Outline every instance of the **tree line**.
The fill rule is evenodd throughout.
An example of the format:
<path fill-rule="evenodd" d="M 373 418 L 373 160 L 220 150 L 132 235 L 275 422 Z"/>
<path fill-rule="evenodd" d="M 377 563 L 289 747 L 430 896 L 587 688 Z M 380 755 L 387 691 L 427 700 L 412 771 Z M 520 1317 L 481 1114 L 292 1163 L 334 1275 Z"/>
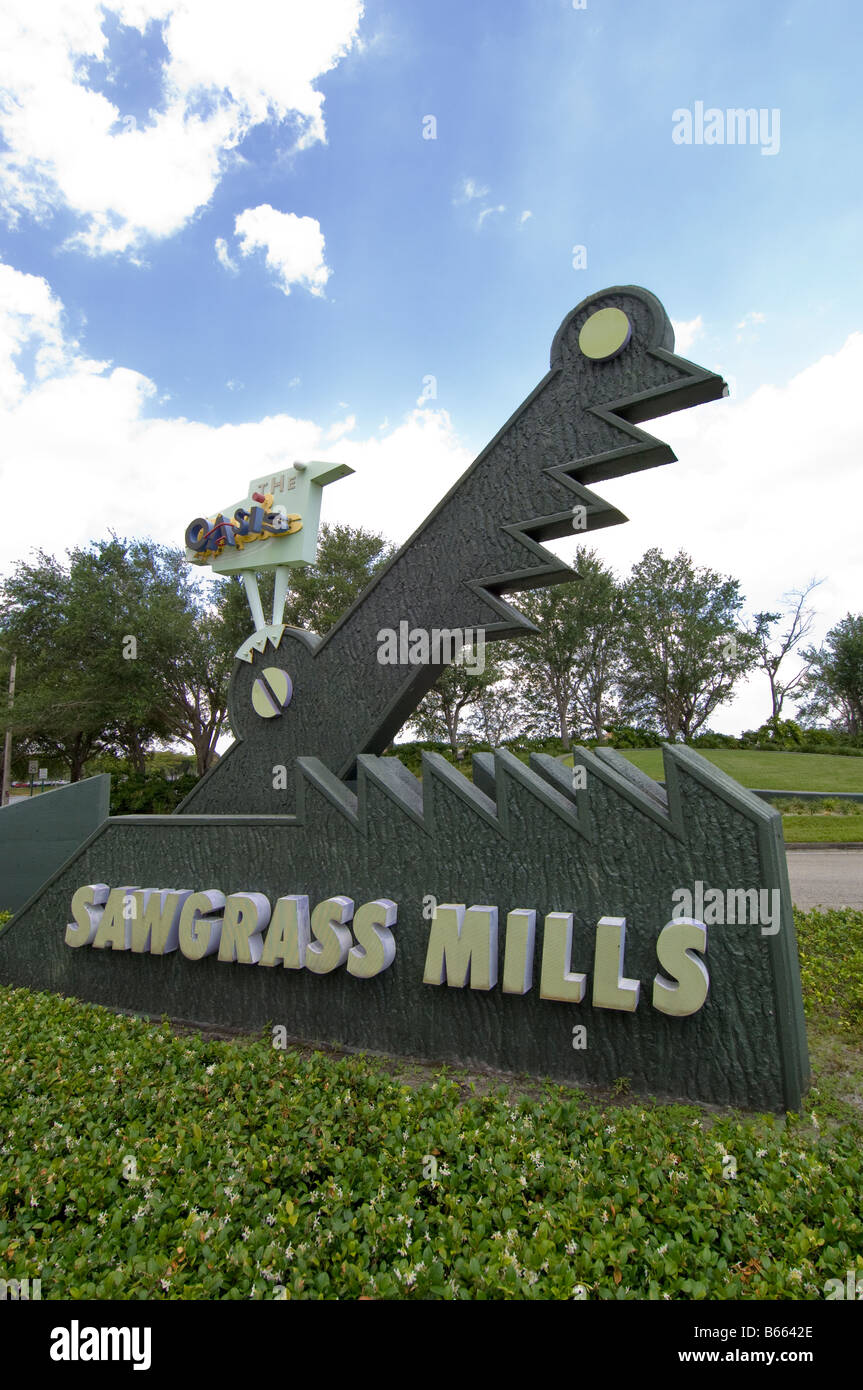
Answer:
<path fill-rule="evenodd" d="M 241 580 L 208 581 L 190 568 L 181 549 L 115 537 L 68 551 L 65 564 L 41 552 L 17 566 L 0 588 L 0 690 L 7 690 L 12 660 L 16 669 L 12 702 L 0 700 L 0 731 L 13 733 L 13 766 L 18 772 L 29 756 L 65 767 L 72 782 L 81 778 L 88 763 L 107 754 L 126 759 L 133 770 L 143 774 L 148 751 L 182 742 L 192 748 L 199 777 L 214 763 L 218 739 L 228 732 L 228 688 L 236 651 L 253 628 Z M 383 537 L 348 527 L 321 527 L 316 566 L 295 571 L 285 610 L 286 623 L 322 632 L 332 625 L 390 553 Z M 272 603 L 273 576 L 259 576 L 264 607 Z"/>
<path fill-rule="evenodd" d="M 577 581 L 511 596 L 511 601 L 537 627 L 536 633 L 488 647 L 483 675 L 471 675 L 467 664 L 448 668 L 419 708 L 412 724 L 423 738 L 448 741 L 455 752 L 459 741 L 480 741 L 494 745 L 516 737 L 556 737 L 567 751 L 577 741 L 601 741 L 616 731 L 633 728 L 671 740 L 687 741 L 708 730 L 710 717 L 733 697 L 745 677 L 761 672 L 765 682 L 765 724 L 769 732 L 780 729 L 789 698 L 798 703 L 797 718 L 810 725 L 821 723 L 851 738 L 863 735 L 863 615 L 849 615 L 829 632 L 821 649 L 804 646 L 816 615 L 808 600 L 820 581 L 815 580 L 783 597 L 777 609 L 743 617 L 745 600 L 737 579 L 694 564 L 684 551 L 670 558 L 650 548 L 623 580 L 592 549 L 581 548 L 575 562 Z M 789 657 L 800 658 L 790 669 Z"/>
<path fill-rule="evenodd" d="M 671 739 L 693 739 L 750 673 L 761 671 L 765 680 L 765 721 L 777 726 L 790 698 L 798 704 L 798 718 L 857 737 L 863 734 L 863 615 L 849 615 L 832 629 L 819 649 L 803 646 L 815 616 L 809 602 L 816 580 L 788 596 L 776 611 L 745 617 L 739 581 L 695 564 L 683 551 L 670 558 L 651 548 L 622 580 L 592 549 L 582 547 L 575 562 L 576 581 L 510 597 L 537 629 L 523 638 L 486 645 L 484 671 L 460 663 L 446 668 L 410 723 L 420 737 L 449 742 L 453 749 L 466 739 L 495 745 L 517 736 L 555 736 L 568 748 L 577 740 L 600 740 L 611 730 L 635 726 Z M 0 680 L 5 691 L 14 660 L 14 698 L 0 701 L 0 732 L 12 734 L 13 768 L 31 756 L 64 768 L 73 782 L 101 755 L 119 755 L 141 774 L 150 750 L 182 743 L 192 748 L 199 777 L 213 764 L 219 739 L 228 733 L 227 696 L 235 652 L 252 628 L 240 580 L 208 581 L 186 564 L 183 550 L 114 537 L 69 551 L 64 562 L 40 552 L 18 564 L 0 586 Z M 322 526 L 316 565 L 292 573 L 284 621 L 324 635 L 393 554 L 384 536 L 351 526 Z M 272 574 L 259 577 L 265 609 L 272 593 Z M 803 659 L 790 674 L 788 657 Z"/>

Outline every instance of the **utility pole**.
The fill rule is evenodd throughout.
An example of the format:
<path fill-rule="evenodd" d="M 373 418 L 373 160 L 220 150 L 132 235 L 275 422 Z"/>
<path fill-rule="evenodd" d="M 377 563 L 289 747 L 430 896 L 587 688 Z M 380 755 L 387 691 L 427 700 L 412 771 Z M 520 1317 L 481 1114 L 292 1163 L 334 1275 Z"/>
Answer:
<path fill-rule="evenodd" d="M 0 795 L 0 805 L 4 806 L 9 803 L 11 791 L 11 765 L 12 743 L 12 732 L 11 727 L 6 731 L 5 740 L 2 787 L 2 795 Z M 11 711 L 14 701 L 16 665 L 17 656 L 13 655 L 11 661 L 9 685 L 9 697 L 8 704 Z"/>

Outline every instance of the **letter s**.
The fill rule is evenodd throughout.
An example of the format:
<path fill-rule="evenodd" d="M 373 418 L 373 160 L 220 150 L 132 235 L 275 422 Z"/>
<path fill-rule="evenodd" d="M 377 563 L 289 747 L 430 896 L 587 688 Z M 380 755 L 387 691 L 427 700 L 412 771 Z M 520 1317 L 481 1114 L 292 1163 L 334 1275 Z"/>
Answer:
<path fill-rule="evenodd" d="M 697 951 L 704 953 L 707 947 L 707 932 L 704 924 L 690 917 L 680 917 L 672 920 L 663 928 L 657 940 L 656 948 L 659 964 L 673 976 L 671 980 L 660 974 L 655 975 L 652 1000 L 654 1008 L 670 1016 L 685 1017 L 697 1012 L 705 1002 L 709 987 L 709 976 L 703 961 L 691 952 Z"/>
<path fill-rule="evenodd" d="M 65 936 L 65 943 L 73 948 L 92 944 L 98 928 L 109 892 L 109 886 L 104 883 L 80 887 L 72 897 L 71 909 L 75 922 L 67 925 Z"/>
<path fill-rule="evenodd" d="M 316 974 L 328 973 L 345 963 L 352 945 L 351 929 L 344 924 L 350 921 L 353 915 L 353 900 L 343 896 L 335 896 L 317 905 L 313 911 L 311 919 L 311 932 L 315 939 L 307 947 L 305 961 L 306 968 Z"/>
<path fill-rule="evenodd" d="M 390 899 L 378 899 L 362 905 L 355 914 L 353 928 L 358 943 L 348 952 L 347 971 L 356 977 L 367 979 L 379 974 L 390 966 L 395 958 L 396 947 L 391 928 L 397 922 L 397 904 Z"/>

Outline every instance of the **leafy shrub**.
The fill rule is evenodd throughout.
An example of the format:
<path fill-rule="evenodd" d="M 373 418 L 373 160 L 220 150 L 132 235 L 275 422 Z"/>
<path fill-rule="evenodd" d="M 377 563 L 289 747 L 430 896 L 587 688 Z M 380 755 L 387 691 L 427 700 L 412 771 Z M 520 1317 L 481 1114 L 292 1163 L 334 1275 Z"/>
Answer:
<path fill-rule="evenodd" d="M 433 752 L 440 755 L 457 768 L 468 778 L 472 778 L 472 764 L 474 754 L 493 751 L 490 743 L 464 740 L 459 746 L 462 756 L 454 758 L 450 743 L 419 741 L 392 745 L 387 751 L 387 756 L 395 756 L 418 778 L 422 773 L 422 752 Z M 562 740 L 553 737 L 539 738 L 522 737 L 509 740 L 500 746 L 527 763 L 531 753 L 538 752 L 558 756 L 564 752 Z"/>
<path fill-rule="evenodd" d="M 749 730 L 742 733 L 737 746 L 758 751 L 790 751 L 820 753 L 850 756 L 863 756 L 863 740 L 829 730 L 813 729 L 804 729 L 794 721 L 769 721 L 756 730 Z"/>
<path fill-rule="evenodd" d="M 741 735 L 740 744 L 743 748 L 773 749 L 784 751 L 803 751 L 805 743 L 804 731 L 795 720 L 782 720 L 772 717 L 756 731 L 748 730 Z"/>
<path fill-rule="evenodd" d="M 159 774 L 149 775 L 131 774 L 121 778 L 112 778 L 111 789 L 111 815 L 142 814 L 171 814 L 199 780 L 193 774 L 185 774 L 173 782 Z"/>
<path fill-rule="evenodd" d="M 855 1032 L 858 1036 L 863 1026 L 863 910 L 844 909 L 816 910 L 804 913 L 795 908 L 794 913 L 805 1002 L 808 1016 L 843 1033 Z"/>
<path fill-rule="evenodd" d="M 668 739 L 654 731 L 635 726 L 620 725 L 609 729 L 609 746 L 616 748 L 631 748 L 660 747 Z"/>
<path fill-rule="evenodd" d="M 805 798 L 779 795 L 770 799 L 770 804 L 784 815 L 825 815 L 856 816 L 863 813 L 863 802 L 847 797 L 821 798 Z"/>
<path fill-rule="evenodd" d="M 848 1129 L 813 1135 L 766 1117 L 703 1116 L 688 1105 L 603 1107 L 564 1087 L 546 1086 L 540 1099 L 464 1095 L 454 1079 L 411 1088 L 368 1060 L 278 1051 L 262 1040 L 248 1044 L 187 1037 L 58 997 L 1 989 L 0 994 L 0 1100 L 4 1115 L 0 1224 L 5 1278 L 40 1274 L 43 1299 L 206 1299 L 289 1298 L 570 1299 L 582 1288 L 597 1299 L 821 1299 L 827 1277 L 844 1279 L 849 1263 L 863 1256 L 863 1224 L 856 1199 L 863 1177 L 859 1137 Z M 729 1154 L 738 1165 L 735 1182 L 722 1176 Z"/>
<path fill-rule="evenodd" d="M 535 1099 L 501 1091 L 482 1097 L 449 1076 L 418 1087 L 363 1057 L 342 1058 L 276 1049 L 266 1040 L 220 1042 L 197 1034 L 186 1036 L 69 999 L 0 987 L 0 1239 L 4 1278 L 41 1277 L 43 1299 L 100 1299 L 571 1299 L 583 1288 L 590 1299 L 823 1299 L 825 1282 L 863 1264 L 863 1162 L 859 1126 L 799 1123 L 797 1117 L 706 1115 L 695 1106 L 597 1103 L 568 1088 L 546 1085 Z M 795 913 L 807 1007 L 812 1020 L 858 1033 L 863 1022 L 863 912 Z M 737 1167 L 733 1182 L 724 1175 L 729 1156 Z"/>
<path fill-rule="evenodd" d="M 804 743 L 808 750 L 818 747 L 825 747 L 834 748 L 842 742 L 842 736 L 831 730 L 821 729 L 803 729 Z"/>

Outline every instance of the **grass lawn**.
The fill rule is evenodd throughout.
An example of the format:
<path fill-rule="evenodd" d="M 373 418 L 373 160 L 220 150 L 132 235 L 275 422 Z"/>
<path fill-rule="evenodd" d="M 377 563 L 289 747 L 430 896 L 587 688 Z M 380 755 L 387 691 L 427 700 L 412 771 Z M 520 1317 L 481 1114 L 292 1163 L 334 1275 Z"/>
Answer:
<path fill-rule="evenodd" d="M 745 750 L 695 750 L 746 787 L 782 791 L 863 791 L 863 759 L 822 754 L 768 753 Z M 783 814 L 783 830 L 787 843 L 863 843 L 863 803 L 859 812 L 828 814 Z M 664 780 L 662 749 L 621 750 L 633 764 L 656 780 Z M 563 760 L 569 765 L 573 762 L 571 756 Z"/>
<path fill-rule="evenodd" d="M 0 988 L 0 1272 L 4 1278 L 41 1278 L 43 1299 L 361 1299 L 824 1299 L 826 1282 L 863 1263 L 863 911 L 795 913 L 815 1075 L 802 1116 L 755 1115 L 630 1098 L 625 1076 L 608 1091 L 581 1091 L 527 1079 L 500 1084 L 486 1077 L 303 1049 L 277 1050 L 268 1037 L 227 1041 L 115 1016 L 107 1010 L 46 994 Z"/>
<path fill-rule="evenodd" d="M 745 787 L 771 790 L 839 792 L 863 792 L 863 758 L 836 755 L 783 752 L 769 753 L 756 751 L 731 749 L 699 750 L 700 755 L 733 777 Z M 639 768 L 656 780 L 664 780 L 662 749 L 619 750 Z"/>
<path fill-rule="evenodd" d="M 847 815 L 783 815 L 783 832 L 786 843 L 863 843 L 863 813 Z"/>

